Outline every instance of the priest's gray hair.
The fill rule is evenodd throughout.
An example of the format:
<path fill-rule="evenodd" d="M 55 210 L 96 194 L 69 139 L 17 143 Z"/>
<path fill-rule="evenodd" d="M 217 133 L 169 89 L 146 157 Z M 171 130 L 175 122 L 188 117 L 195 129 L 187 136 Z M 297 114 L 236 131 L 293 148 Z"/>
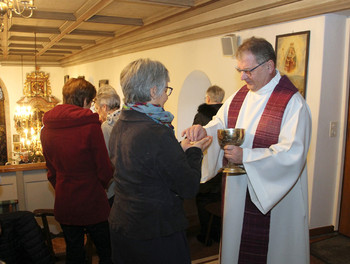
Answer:
<path fill-rule="evenodd" d="M 251 37 L 243 42 L 239 47 L 237 50 L 236 54 L 236 58 L 239 59 L 244 52 L 251 52 L 255 57 L 258 64 L 271 60 L 273 61 L 276 66 L 276 55 L 274 50 L 272 46 L 269 42 L 262 38 Z"/>
<path fill-rule="evenodd" d="M 120 98 L 115 89 L 110 85 L 102 85 L 98 90 L 97 94 L 95 98 L 95 103 L 100 106 L 105 105 L 106 105 L 108 110 L 119 109 L 120 107 Z"/>
<path fill-rule="evenodd" d="M 120 77 L 120 82 L 121 86 L 124 96 L 124 103 L 144 103 L 150 101 L 151 99 L 150 89 L 155 86 L 157 90 L 156 95 L 159 96 L 163 93 L 166 88 L 166 84 L 170 81 L 168 71 L 164 65 L 158 61 L 154 61 L 147 58 L 145 59 L 139 59 L 128 64 L 122 71 Z"/>

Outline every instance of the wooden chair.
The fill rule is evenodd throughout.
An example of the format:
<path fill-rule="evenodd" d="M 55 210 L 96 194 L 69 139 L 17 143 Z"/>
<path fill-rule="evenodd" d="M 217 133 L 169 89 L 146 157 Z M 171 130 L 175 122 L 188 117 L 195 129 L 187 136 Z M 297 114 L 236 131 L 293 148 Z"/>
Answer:
<path fill-rule="evenodd" d="M 17 211 L 18 207 L 18 200 L 3 200 L 5 201 L 0 201 L 0 213 L 14 212 Z"/>
<path fill-rule="evenodd" d="M 54 210 L 52 209 L 37 209 L 33 212 L 36 217 L 40 217 L 41 218 L 43 227 L 42 228 L 44 238 L 49 248 L 51 255 L 56 258 L 54 259 L 59 259 L 63 257 L 65 254 L 65 243 L 62 232 L 61 234 L 56 235 L 50 232 L 50 229 L 48 221 L 48 217 L 54 217 Z M 86 243 L 85 243 L 87 259 L 87 263 L 90 264 L 92 263 L 93 248 L 93 244 L 89 235 L 87 233 L 86 236 Z M 60 247 L 60 249 L 58 249 L 57 245 L 64 245 L 64 248 Z"/>

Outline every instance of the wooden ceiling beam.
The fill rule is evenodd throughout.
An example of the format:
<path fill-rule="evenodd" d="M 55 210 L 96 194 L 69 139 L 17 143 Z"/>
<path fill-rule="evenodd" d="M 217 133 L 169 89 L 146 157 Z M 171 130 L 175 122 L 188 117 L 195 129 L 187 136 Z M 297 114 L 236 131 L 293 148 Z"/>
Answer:
<path fill-rule="evenodd" d="M 12 52 L 19 52 L 26 53 L 28 56 L 28 53 L 33 54 L 34 57 L 35 51 L 34 49 L 22 49 L 10 48 L 9 51 L 10 54 L 12 54 Z"/>
<path fill-rule="evenodd" d="M 114 24 L 124 25 L 137 26 L 143 26 L 144 24 L 142 19 L 136 18 L 128 18 L 120 17 L 106 16 L 94 15 L 85 22 L 89 22 L 95 23 Z"/>
<path fill-rule="evenodd" d="M 40 19 L 59 20 L 71 21 L 75 21 L 76 19 L 76 17 L 71 13 L 55 12 L 51 12 L 45 11 L 35 10 L 32 15 L 31 18 Z M 14 12 L 13 11 L 13 16 L 16 17 L 22 17 Z"/>
<path fill-rule="evenodd" d="M 47 54 L 45 53 L 41 56 L 50 57 L 61 57 L 61 58 L 66 56 L 63 54 Z"/>
<path fill-rule="evenodd" d="M 212 23 L 201 23 L 191 27 L 185 27 L 182 31 L 181 26 L 186 26 L 187 20 L 183 21 L 181 16 L 177 19 L 185 25 L 178 24 L 179 28 L 160 26 L 161 22 L 156 26 L 146 26 L 130 35 L 127 34 L 121 38 L 115 39 L 102 43 L 98 46 L 92 47 L 66 58 L 60 62 L 63 67 L 89 62 L 86 60 L 93 61 L 114 56 L 118 56 L 134 52 L 139 52 L 145 50 L 202 38 L 210 37 L 230 33 L 241 30 L 289 21 L 326 13 L 339 11 L 345 9 L 350 9 L 350 1 L 326 0 L 320 0 L 316 3 L 311 0 L 304 1 L 294 2 L 284 5 L 279 5 L 270 9 L 264 9 L 260 12 L 256 11 L 253 15 L 248 13 L 238 17 L 234 16 L 225 20 L 219 20 Z M 214 18 L 211 15 L 218 12 L 214 11 L 202 15 Z M 198 17 L 193 17 L 193 21 L 198 20 Z M 157 31 L 151 34 L 150 29 Z"/>
<path fill-rule="evenodd" d="M 61 54 L 72 54 L 72 51 L 60 50 L 50 50 L 52 49 L 48 50 L 44 53 L 50 54 L 52 53 Z"/>
<path fill-rule="evenodd" d="M 86 30 L 82 30 L 76 29 L 69 33 L 69 35 L 81 35 L 92 36 L 96 36 L 113 37 L 114 36 L 114 32 L 112 31 L 100 31 Z"/>
<path fill-rule="evenodd" d="M 65 45 L 54 45 L 50 48 L 55 49 L 66 49 L 70 50 L 68 49 L 77 50 L 82 50 L 82 47 L 81 46 Z"/>
<path fill-rule="evenodd" d="M 35 42 L 35 38 L 34 37 L 18 36 L 10 36 L 9 39 L 11 41 L 19 41 L 30 42 L 34 43 Z M 50 40 L 50 38 L 46 37 L 36 37 L 37 42 L 49 42 Z"/>
<path fill-rule="evenodd" d="M 266 0 L 262 1 L 248 0 L 244 1 L 246 5 L 243 5 L 242 1 L 222 0 L 210 5 L 205 4 L 190 11 L 177 15 L 175 15 L 165 20 L 142 28 L 142 30 L 136 30 L 131 33 L 133 35 L 132 39 L 139 42 L 144 38 L 148 39 L 150 37 L 154 38 L 163 36 L 172 33 L 184 31 L 203 26 L 213 24 L 246 15 L 254 16 L 255 13 L 273 9 L 281 6 L 299 2 L 302 0 Z M 131 41 L 130 37 L 130 32 L 126 34 L 118 37 L 118 42 L 124 40 Z"/>
<path fill-rule="evenodd" d="M 14 52 L 19 52 L 25 54 L 33 54 L 31 55 L 35 56 L 35 49 L 24 49 L 10 48 L 9 51 L 10 55 L 11 54 Z M 45 52 L 48 54 L 72 54 L 72 51 L 58 50 L 50 50 Z"/>
<path fill-rule="evenodd" d="M 95 40 L 85 39 L 78 39 L 64 38 L 59 41 L 59 43 L 67 43 L 84 44 L 92 44 L 92 45 L 96 44 L 96 41 Z"/>
<path fill-rule="evenodd" d="M 37 48 L 41 48 L 44 46 L 40 44 L 34 45 L 36 44 L 23 44 L 15 43 L 11 43 L 10 42 L 9 47 L 13 48 L 11 47 L 20 48 L 33 48 L 33 49 Z"/>
<path fill-rule="evenodd" d="M 63 26 L 61 29 L 61 33 L 51 39 L 51 41 L 47 44 L 46 44 L 44 48 L 40 50 L 37 56 L 39 56 L 44 53 L 51 47 L 61 40 L 67 34 L 68 34 L 78 28 L 83 22 L 87 20 L 109 4 L 113 2 L 113 0 L 92 0 L 90 1 L 86 1 L 84 6 L 79 9 L 75 15 L 76 17 L 76 21 L 71 23 L 72 24 L 66 24 L 64 28 Z"/>
<path fill-rule="evenodd" d="M 93 16 L 86 20 L 86 22 L 97 23 L 118 24 L 122 25 L 141 26 L 144 24 L 142 19 L 136 18 L 119 17 L 94 15 L 95 16 Z M 76 21 L 76 17 L 71 13 L 54 12 L 42 11 L 35 11 L 32 16 L 31 18 L 40 19 L 55 20 L 72 21 Z M 14 17 L 21 17 L 21 16 L 14 13 Z"/>
<path fill-rule="evenodd" d="M 195 4 L 194 0 L 127 0 L 127 2 L 143 3 L 150 4 L 164 5 L 168 6 L 179 7 L 193 7 Z"/>
<path fill-rule="evenodd" d="M 9 32 L 14 32 L 33 33 L 41 33 L 56 34 L 60 34 L 60 30 L 58 28 L 48 27 L 27 26 L 18 25 L 12 25 L 9 30 Z"/>

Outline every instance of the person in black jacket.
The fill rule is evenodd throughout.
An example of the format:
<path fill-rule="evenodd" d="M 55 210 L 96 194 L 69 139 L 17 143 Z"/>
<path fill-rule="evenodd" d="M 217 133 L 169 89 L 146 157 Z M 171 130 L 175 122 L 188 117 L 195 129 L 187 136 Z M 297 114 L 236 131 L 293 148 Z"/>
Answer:
<path fill-rule="evenodd" d="M 194 198 L 198 191 L 201 175 L 202 152 L 212 142 L 212 137 L 207 137 L 200 141 L 194 142 L 184 139 L 180 144 L 176 139 L 172 125 L 173 115 L 163 108 L 173 89 L 168 86 L 169 79 L 168 70 L 160 62 L 147 59 L 139 59 L 127 65 L 121 73 L 120 81 L 124 96 L 124 105 L 118 120 L 112 130 L 109 143 L 111 161 L 115 166 L 114 178 L 115 182 L 115 198 L 109 217 L 112 248 L 112 258 L 114 264 L 140 264 L 144 263 L 161 264 L 191 264 L 189 248 L 186 236 L 187 221 L 185 215 L 183 205 L 183 198 Z"/>
<path fill-rule="evenodd" d="M 193 125 L 198 124 L 202 125 L 203 126 L 207 124 L 212 118 L 217 112 L 222 105 L 222 101 L 223 101 L 225 95 L 225 91 L 220 87 L 216 85 L 212 85 L 214 86 L 211 86 L 207 89 L 205 99 L 205 103 L 201 104 L 198 108 L 197 113 L 194 118 Z"/>
<path fill-rule="evenodd" d="M 206 233 L 207 232 L 210 215 L 205 209 L 205 206 L 210 203 L 215 202 L 221 201 L 221 182 L 222 176 L 221 172 L 212 179 L 205 183 L 200 184 L 199 192 L 196 197 L 196 202 L 198 213 L 198 217 L 201 225 L 200 234 L 196 237 L 201 243 L 205 243 Z M 205 99 L 205 103 L 200 105 L 198 108 L 198 111 L 194 118 L 193 125 L 198 124 L 204 126 L 212 120 L 221 106 L 225 95 L 225 91 L 220 87 L 216 85 L 212 85 L 207 89 Z M 213 222 L 210 235 L 210 238 L 207 242 L 208 247 L 212 243 L 212 239 L 217 242 L 220 240 L 221 228 L 221 220 L 215 216 Z"/>

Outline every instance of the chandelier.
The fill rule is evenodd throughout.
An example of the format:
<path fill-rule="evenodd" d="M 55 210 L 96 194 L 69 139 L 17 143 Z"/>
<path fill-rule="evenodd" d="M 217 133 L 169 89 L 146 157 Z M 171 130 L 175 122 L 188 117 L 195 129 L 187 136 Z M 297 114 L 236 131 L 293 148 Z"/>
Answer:
<path fill-rule="evenodd" d="M 25 18 L 30 18 L 33 14 L 33 10 L 37 8 L 34 5 L 34 0 L 0 0 L 0 16 L 4 16 L 6 13 L 9 19 L 10 18 L 12 17 L 12 12 Z"/>

